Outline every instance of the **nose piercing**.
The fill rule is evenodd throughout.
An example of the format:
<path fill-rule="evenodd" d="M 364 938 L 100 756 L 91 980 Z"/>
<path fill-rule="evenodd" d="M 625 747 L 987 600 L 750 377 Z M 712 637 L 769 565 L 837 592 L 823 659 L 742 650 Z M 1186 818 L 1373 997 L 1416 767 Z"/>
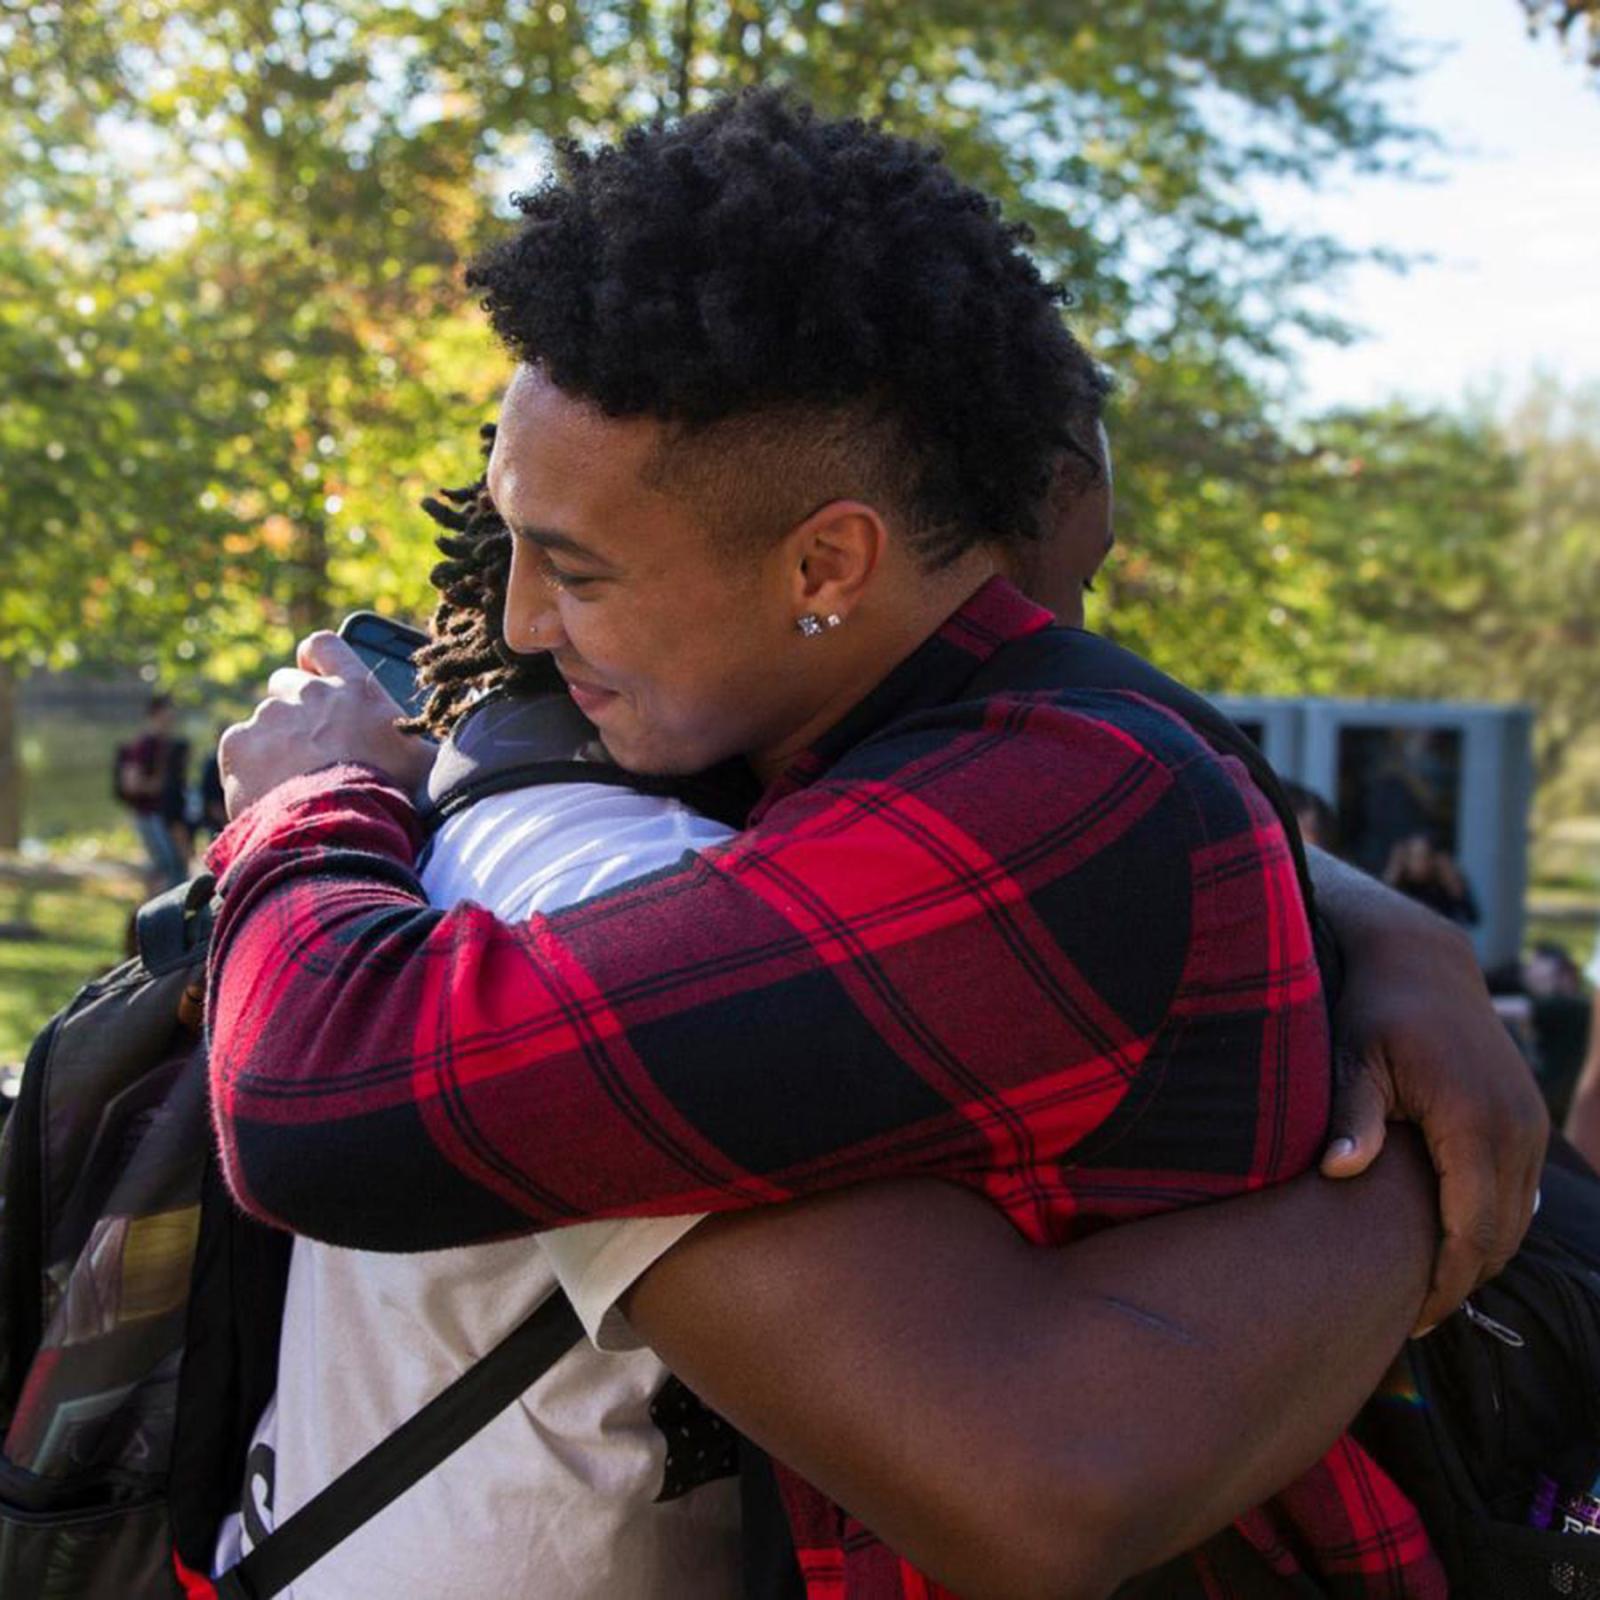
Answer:
<path fill-rule="evenodd" d="M 826 631 L 836 628 L 841 625 L 843 618 L 837 614 L 829 614 L 823 618 L 814 613 L 807 613 L 797 619 L 796 625 L 800 633 L 807 638 L 814 638 L 820 636 Z"/>

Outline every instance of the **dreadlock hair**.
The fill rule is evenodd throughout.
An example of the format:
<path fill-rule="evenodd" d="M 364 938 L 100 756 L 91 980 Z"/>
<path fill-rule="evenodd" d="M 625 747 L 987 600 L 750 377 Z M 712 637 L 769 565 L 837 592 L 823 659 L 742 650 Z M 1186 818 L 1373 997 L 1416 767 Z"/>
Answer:
<path fill-rule="evenodd" d="M 399 724 L 400 730 L 444 739 L 471 703 L 497 688 L 526 693 L 553 692 L 563 686 L 547 654 L 520 655 L 507 649 L 501 635 L 511 548 L 510 534 L 487 492 L 484 476 L 473 484 L 439 491 L 442 499 L 426 498 L 421 507 L 445 530 L 435 541 L 444 558 L 429 574 L 439 596 L 430 624 L 430 640 L 415 656 L 419 686 L 430 691 L 420 714 Z M 488 457 L 496 433 L 492 423 L 479 429 L 484 458 Z"/>
<path fill-rule="evenodd" d="M 1084 489 L 1100 471 L 1092 444 L 1109 381 L 1061 320 L 1067 293 L 1045 281 L 1025 250 L 1033 235 L 945 168 L 940 153 L 861 120 L 826 120 L 782 89 L 747 90 L 677 122 L 654 122 L 595 152 L 561 141 L 554 177 L 513 200 L 526 220 L 518 232 L 480 257 L 467 273 L 500 337 L 519 361 L 539 366 L 558 389 L 617 417 L 651 416 L 666 424 L 653 481 L 684 498 L 727 543 L 778 536 L 827 498 L 861 497 L 897 522 L 929 571 L 948 564 L 981 541 L 1026 548 L 1039 540 L 1053 476 L 1068 456 Z"/>

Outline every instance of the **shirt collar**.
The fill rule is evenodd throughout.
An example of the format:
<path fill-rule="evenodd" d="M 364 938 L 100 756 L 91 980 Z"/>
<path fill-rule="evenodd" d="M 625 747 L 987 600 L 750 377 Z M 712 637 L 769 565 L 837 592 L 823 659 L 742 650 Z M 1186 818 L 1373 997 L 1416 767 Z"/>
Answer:
<path fill-rule="evenodd" d="M 1055 617 L 1029 600 L 1009 581 L 996 575 L 985 582 L 928 638 L 892 670 L 869 693 L 807 749 L 795 758 L 762 794 L 749 819 L 755 823 L 774 803 L 818 780 L 851 749 L 890 724 L 919 711 L 951 703 L 976 672 L 1002 646 L 1053 625 Z"/>

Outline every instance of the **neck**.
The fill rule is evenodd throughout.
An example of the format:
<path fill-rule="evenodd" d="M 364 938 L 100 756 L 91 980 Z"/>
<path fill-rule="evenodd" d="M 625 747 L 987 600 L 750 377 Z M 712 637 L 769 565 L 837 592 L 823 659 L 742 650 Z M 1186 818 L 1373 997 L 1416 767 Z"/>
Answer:
<path fill-rule="evenodd" d="M 866 596 L 845 627 L 826 642 L 839 648 L 837 667 L 826 693 L 808 716 L 782 740 L 748 757 L 751 767 L 762 784 L 774 781 L 796 757 L 818 741 L 917 649 L 998 570 L 990 553 L 979 547 L 934 575 L 918 573 L 914 582 L 886 586 L 876 602 Z"/>

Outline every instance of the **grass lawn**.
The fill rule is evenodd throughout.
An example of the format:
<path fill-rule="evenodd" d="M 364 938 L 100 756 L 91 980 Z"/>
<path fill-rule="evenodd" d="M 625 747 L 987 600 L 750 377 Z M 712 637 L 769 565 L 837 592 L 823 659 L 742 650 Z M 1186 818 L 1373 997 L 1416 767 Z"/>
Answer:
<path fill-rule="evenodd" d="M 136 880 L 89 878 L 77 883 L 40 886 L 0 878 L 0 1066 L 20 1062 L 34 1033 L 83 983 L 121 960 L 128 914 L 141 898 Z M 18 929 L 30 930 L 30 936 L 17 937 Z"/>

